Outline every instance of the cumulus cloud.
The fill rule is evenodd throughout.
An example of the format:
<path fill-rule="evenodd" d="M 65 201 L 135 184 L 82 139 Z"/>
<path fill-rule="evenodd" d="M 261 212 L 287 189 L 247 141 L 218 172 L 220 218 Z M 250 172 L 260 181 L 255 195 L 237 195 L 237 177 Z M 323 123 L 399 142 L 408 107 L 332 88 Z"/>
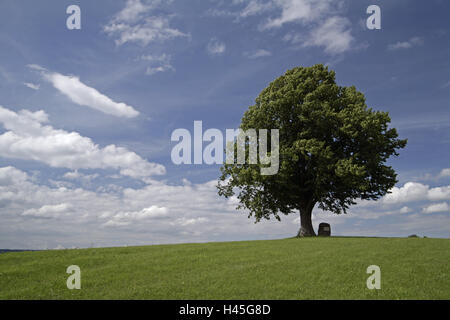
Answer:
<path fill-rule="evenodd" d="M 389 45 L 388 48 L 390 50 L 409 49 L 414 47 L 423 45 L 424 44 L 424 40 L 422 38 L 418 37 L 414 37 L 406 41 L 394 43 Z"/>
<path fill-rule="evenodd" d="M 224 53 L 226 49 L 226 44 L 220 41 L 216 38 L 212 38 L 207 45 L 207 51 L 212 55 L 219 55 Z"/>
<path fill-rule="evenodd" d="M 386 195 L 382 200 L 383 203 L 388 204 L 393 204 L 427 200 L 432 201 L 446 200 L 450 199 L 450 186 L 446 186 L 431 188 L 427 185 L 415 182 L 409 182 L 405 183 L 403 187 L 394 187 L 391 191 L 391 193 Z"/>
<path fill-rule="evenodd" d="M 65 173 L 63 177 L 67 179 L 77 179 L 81 177 L 83 175 L 81 174 L 77 171 L 72 171 L 74 172 L 69 172 Z"/>
<path fill-rule="evenodd" d="M 69 180 L 74 181 L 78 181 L 85 186 L 91 186 L 92 181 L 100 177 L 100 174 L 97 173 L 93 174 L 84 174 L 80 172 L 76 171 L 71 171 L 73 172 L 68 172 L 63 175 L 63 178 Z M 61 185 L 65 185 L 67 184 L 63 181 L 57 181 L 56 184 L 57 186 Z"/>
<path fill-rule="evenodd" d="M 49 82 L 60 92 L 69 98 L 73 102 L 76 104 L 94 109 L 113 116 L 131 118 L 136 117 L 140 114 L 133 107 L 121 102 L 120 103 L 116 102 L 107 96 L 101 93 L 94 88 L 88 86 L 82 82 L 81 82 L 79 78 L 75 76 L 65 75 L 55 72 L 51 72 L 43 68 L 36 65 L 27 65 L 31 68 L 40 72 L 44 80 Z"/>
<path fill-rule="evenodd" d="M 125 226 L 129 225 L 134 222 L 139 221 L 150 219 L 156 219 L 166 217 L 168 216 L 168 209 L 164 207 L 159 207 L 154 205 L 150 207 L 145 208 L 139 211 L 129 212 L 121 212 L 116 214 L 109 220 L 102 225 L 108 227 L 116 227 Z"/>
<path fill-rule="evenodd" d="M 399 213 L 405 214 L 410 212 L 412 211 L 409 207 L 405 206 L 403 207 L 399 210 Z"/>
<path fill-rule="evenodd" d="M 209 221 L 207 218 L 203 217 L 200 217 L 196 218 L 180 218 L 174 221 L 172 224 L 177 224 L 183 226 L 188 226 L 195 225 L 207 222 Z"/>
<path fill-rule="evenodd" d="M 298 231 L 299 223 L 298 216 L 294 215 L 284 218 L 280 222 L 272 220 L 254 224 L 253 219 L 247 219 L 247 212 L 236 212 L 235 207 L 236 203 L 235 199 L 226 200 L 217 196 L 216 181 L 196 184 L 186 181 L 180 185 L 169 185 L 163 181 L 137 188 L 114 186 L 103 186 L 94 192 L 80 187 L 49 186 L 38 183 L 21 170 L 11 167 L 0 168 L 0 239 L 4 247 L 31 248 L 40 249 L 62 245 L 66 247 L 108 246 L 129 244 L 136 245 L 167 243 L 280 238 L 291 236 Z M 409 213 L 415 210 L 405 206 L 398 209 L 386 209 L 378 206 L 369 210 L 355 207 L 350 214 L 338 216 L 315 209 L 313 222 L 315 227 L 321 222 L 331 222 L 333 234 L 358 235 L 399 235 L 399 229 L 407 235 L 413 233 L 426 232 L 430 235 L 448 232 L 449 220 L 448 215 L 438 214 L 430 215 Z M 383 228 L 376 227 L 356 228 L 363 222 L 387 215 L 392 219 L 401 219 L 395 222 L 383 224 Z"/>
<path fill-rule="evenodd" d="M 153 175 L 160 175 L 165 173 L 165 168 L 161 165 L 148 162 L 135 153 L 124 148 L 111 145 L 102 148 L 95 144 L 90 138 L 84 137 L 77 133 L 56 129 L 49 125 L 45 125 L 48 120 L 48 115 L 43 111 L 33 112 L 26 110 L 15 112 L 0 106 L 0 122 L 7 131 L 0 135 L 0 153 L 1 157 L 38 161 L 55 168 L 82 169 L 119 169 L 121 174 L 135 178 L 147 178 Z"/>
<path fill-rule="evenodd" d="M 38 218 L 56 218 L 60 216 L 60 215 L 68 212 L 72 207 L 71 205 L 66 203 L 61 203 L 63 204 L 51 205 L 45 205 L 41 207 L 38 209 L 29 209 L 23 212 L 21 216 L 30 216 Z"/>
<path fill-rule="evenodd" d="M 6 167 L 0 168 L 0 187 L 2 186 L 6 186 L 19 184 L 26 181 L 28 179 L 28 175 L 24 172 L 17 169 L 11 166 Z"/>
<path fill-rule="evenodd" d="M 440 178 L 446 177 L 450 177 L 450 168 L 446 168 L 448 169 L 444 169 L 440 172 L 439 177 Z"/>
<path fill-rule="evenodd" d="M 445 202 L 440 203 L 432 204 L 424 208 L 423 209 L 423 213 L 431 213 L 442 212 L 446 212 L 450 211 L 450 206 Z"/>
<path fill-rule="evenodd" d="M 190 242 L 235 239 L 277 237 L 277 235 L 293 233 L 297 226 L 273 221 L 255 225 L 244 213 L 235 211 L 235 204 L 218 196 L 214 181 L 199 184 L 187 183 L 180 185 L 171 185 L 161 182 L 139 188 L 126 188 L 117 186 L 116 190 L 100 189 L 96 191 L 90 191 L 77 187 L 51 187 L 39 184 L 17 168 L 0 168 L 0 176 L 5 184 L 0 186 L 0 239 L 6 248 L 16 241 L 14 247 L 31 248 L 53 247 L 59 244 L 69 247 L 75 246 L 84 247 L 89 246 L 92 242 L 104 246 L 131 244 L 144 244 Z M 44 225 L 37 222 L 38 214 L 46 217 Z M 67 204 L 71 206 L 66 213 L 58 204 Z M 63 242 L 58 235 L 64 234 Z"/>
<path fill-rule="evenodd" d="M 150 16 L 152 10 L 159 6 L 164 2 L 155 0 L 143 3 L 139 0 L 128 0 L 124 8 L 112 18 L 110 22 L 102 28 L 108 35 L 115 38 L 115 43 L 119 46 L 129 42 L 134 42 L 139 43 L 145 46 L 153 42 L 167 40 L 180 37 L 187 37 L 188 35 L 175 28 L 170 27 L 170 15 Z"/>

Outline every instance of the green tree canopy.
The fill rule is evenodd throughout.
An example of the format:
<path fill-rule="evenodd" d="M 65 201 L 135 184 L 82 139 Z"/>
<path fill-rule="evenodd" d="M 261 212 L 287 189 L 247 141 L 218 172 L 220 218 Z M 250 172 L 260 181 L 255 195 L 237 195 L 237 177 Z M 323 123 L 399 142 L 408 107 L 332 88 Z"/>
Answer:
<path fill-rule="evenodd" d="M 249 211 L 249 217 L 254 216 L 257 222 L 263 218 L 268 220 L 272 216 L 279 220 L 281 214 L 287 215 L 299 210 L 301 223 L 299 236 L 310 236 L 315 235 L 311 220 L 312 209 L 316 206 L 336 214 L 347 213 L 347 209 L 358 199 L 368 199 L 375 200 L 383 196 L 397 183 L 396 174 L 393 168 L 385 164 L 392 155 L 398 156 L 398 150 L 406 146 L 407 141 L 398 139 L 398 134 L 395 128 L 389 128 L 390 118 L 387 112 L 375 111 L 367 107 L 364 95 L 353 87 L 341 87 L 336 84 L 335 73 L 322 65 L 317 65 L 310 67 L 299 67 L 289 70 L 263 90 L 243 116 L 240 129 L 279 129 L 279 170 L 277 174 L 264 176 L 259 173 L 263 164 L 225 164 L 221 169 L 218 187 L 219 194 L 228 198 L 236 194 L 239 201 L 238 209 L 245 209 Z"/>

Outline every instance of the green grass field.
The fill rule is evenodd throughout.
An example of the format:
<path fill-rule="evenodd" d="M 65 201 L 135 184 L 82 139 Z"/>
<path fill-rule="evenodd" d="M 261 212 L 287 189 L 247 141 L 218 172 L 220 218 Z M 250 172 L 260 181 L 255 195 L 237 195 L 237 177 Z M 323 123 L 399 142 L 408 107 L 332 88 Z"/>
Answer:
<path fill-rule="evenodd" d="M 0 254 L 0 299 L 450 299 L 450 239 L 410 238 L 335 238 L 288 239 L 280 240 L 155 246 L 11 253 Z M 82 290 L 68 290 L 66 286 L 66 268 L 71 265 L 78 265 L 81 269 Z M 378 265 L 381 269 L 381 290 L 369 290 L 366 286 L 368 265 Z"/>

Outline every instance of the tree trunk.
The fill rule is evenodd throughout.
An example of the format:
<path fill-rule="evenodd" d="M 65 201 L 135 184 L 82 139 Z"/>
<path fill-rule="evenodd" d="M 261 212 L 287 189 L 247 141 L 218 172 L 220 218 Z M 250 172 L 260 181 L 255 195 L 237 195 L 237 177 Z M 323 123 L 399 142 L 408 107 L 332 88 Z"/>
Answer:
<path fill-rule="evenodd" d="M 309 237 L 316 236 L 316 234 L 313 227 L 311 218 L 312 216 L 312 211 L 314 206 L 309 206 L 300 209 L 300 218 L 301 226 L 298 233 L 297 237 Z"/>

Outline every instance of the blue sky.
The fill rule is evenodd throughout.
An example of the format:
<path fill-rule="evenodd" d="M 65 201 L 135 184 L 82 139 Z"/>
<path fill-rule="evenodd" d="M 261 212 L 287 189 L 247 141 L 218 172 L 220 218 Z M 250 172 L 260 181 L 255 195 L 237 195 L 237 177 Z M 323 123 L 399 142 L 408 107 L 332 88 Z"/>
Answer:
<path fill-rule="evenodd" d="M 446 238 L 450 235 L 450 108 L 450 33 L 448 19 L 450 4 L 441 0 L 426 1 L 232 0 L 160 1 L 156 0 L 100 1 L 21 1 L 3 0 L 0 7 L 0 247 L 34 249 L 253 239 L 266 239 L 293 236 L 299 227 L 297 214 L 284 217 L 281 223 L 274 221 L 254 224 L 244 212 L 236 212 L 234 200 L 219 199 L 214 186 L 219 174 L 219 165 L 174 165 L 171 160 L 171 133 L 178 128 L 193 130 L 194 120 L 202 120 L 204 128 L 237 128 L 243 114 L 263 88 L 290 68 L 324 63 L 336 71 L 338 85 L 354 85 L 365 94 L 369 107 L 390 112 L 393 124 L 409 143 L 400 156 L 390 161 L 399 174 L 399 182 L 389 195 L 375 203 L 360 203 L 344 217 L 314 210 L 314 226 L 323 221 L 331 222 L 334 235 L 406 236 L 413 233 Z M 66 8 L 74 3 L 81 8 L 81 30 L 68 30 Z M 381 8 L 381 30 L 368 30 L 366 8 L 374 4 Z"/>

